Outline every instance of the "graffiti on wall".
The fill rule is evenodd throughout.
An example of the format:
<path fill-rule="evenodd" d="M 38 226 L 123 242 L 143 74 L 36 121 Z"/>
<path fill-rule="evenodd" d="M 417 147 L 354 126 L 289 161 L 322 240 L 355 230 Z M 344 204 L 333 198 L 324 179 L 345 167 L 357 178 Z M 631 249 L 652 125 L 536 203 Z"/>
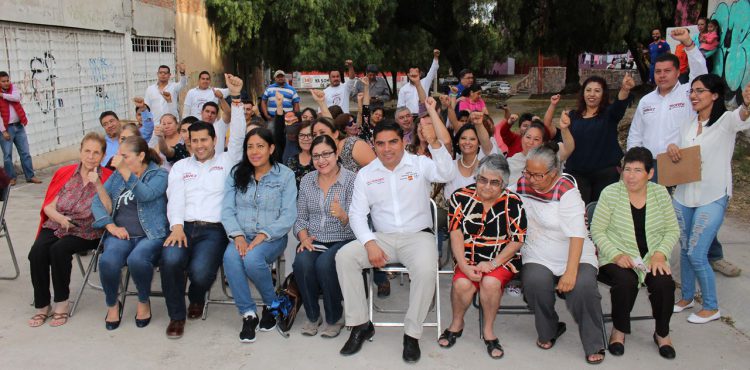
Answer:
<path fill-rule="evenodd" d="M 94 110 L 99 111 L 114 110 L 117 106 L 117 89 L 111 89 L 109 83 L 114 82 L 115 68 L 106 58 L 101 57 L 97 58 L 88 58 L 89 76 L 94 82 L 94 91 L 95 95 L 94 104 Z"/>
<path fill-rule="evenodd" d="M 55 59 L 51 52 L 47 51 L 40 57 L 34 57 L 29 60 L 29 72 L 25 75 L 24 82 L 24 92 L 30 92 L 33 100 L 37 105 L 42 113 L 46 114 L 50 112 L 54 109 L 55 101 L 55 82 L 56 76 L 54 73 Z"/>
<path fill-rule="evenodd" d="M 742 90 L 750 81 L 750 0 L 732 0 L 719 2 L 713 12 L 709 12 L 711 19 L 717 20 L 720 25 L 721 31 L 718 50 L 713 56 L 714 66 L 711 72 L 724 77 L 729 88 L 730 92 L 728 99 L 736 98 L 737 102 L 742 102 Z"/>

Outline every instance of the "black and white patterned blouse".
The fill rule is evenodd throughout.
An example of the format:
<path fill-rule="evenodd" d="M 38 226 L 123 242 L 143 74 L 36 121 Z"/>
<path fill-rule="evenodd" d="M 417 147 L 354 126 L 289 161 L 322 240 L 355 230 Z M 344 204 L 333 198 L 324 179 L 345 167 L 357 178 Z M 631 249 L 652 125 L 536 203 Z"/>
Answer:
<path fill-rule="evenodd" d="M 340 171 L 337 179 L 329 189 L 327 194 L 323 193 L 318 181 L 318 171 L 312 171 L 303 177 L 300 184 L 297 202 L 297 218 L 293 229 L 295 237 L 301 230 L 306 229 L 309 235 L 315 236 L 315 242 L 326 243 L 356 239 L 348 223 L 344 225 L 339 219 L 331 215 L 331 204 L 337 196 L 340 204 L 344 211 L 349 212 L 356 175 L 339 164 Z"/>

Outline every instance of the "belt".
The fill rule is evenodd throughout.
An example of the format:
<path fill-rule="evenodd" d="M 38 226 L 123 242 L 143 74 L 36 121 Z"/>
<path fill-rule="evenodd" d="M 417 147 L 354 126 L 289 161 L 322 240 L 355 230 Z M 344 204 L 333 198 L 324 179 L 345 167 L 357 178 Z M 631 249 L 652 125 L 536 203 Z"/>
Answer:
<path fill-rule="evenodd" d="M 186 221 L 185 224 L 191 224 L 195 226 L 221 226 L 223 225 L 219 222 L 215 222 L 197 221 Z"/>

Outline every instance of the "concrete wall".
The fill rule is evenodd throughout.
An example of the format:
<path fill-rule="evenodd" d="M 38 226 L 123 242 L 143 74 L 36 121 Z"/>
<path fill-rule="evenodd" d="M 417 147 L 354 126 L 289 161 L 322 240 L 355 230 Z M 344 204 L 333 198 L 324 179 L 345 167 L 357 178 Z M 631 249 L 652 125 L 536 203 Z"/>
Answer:
<path fill-rule="evenodd" d="M 580 79 L 579 80 L 581 84 L 590 76 L 596 75 L 604 78 L 607 83 L 609 89 L 614 90 L 619 90 L 625 74 L 629 72 L 635 81 L 636 86 L 642 84 L 639 73 L 633 70 L 617 70 L 581 69 L 579 72 Z"/>
<path fill-rule="evenodd" d="M 132 34 L 139 36 L 145 36 L 175 38 L 175 3 L 171 0 L 166 1 L 150 0 L 135 0 L 133 3 L 133 11 Z"/>
<path fill-rule="evenodd" d="M 556 93 L 562 90 L 565 86 L 566 74 L 566 67 L 543 67 L 541 73 L 542 85 L 540 90 L 538 67 L 531 67 L 527 76 L 516 85 L 516 92 L 519 93 L 540 94 L 549 93 Z"/>
<path fill-rule="evenodd" d="M 123 33 L 130 28 L 131 4 L 129 0 L 2 0 L 2 20 L 21 23 L 56 26 L 93 30 L 106 30 L 114 32 Z"/>
<path fill-rule="evenodd" d="M 177 60 L 186 64 L 187 72 L 190 78 L 189 87 L 196 87 L 200 71 L 205 70 L 212 74 L 212 86 L 224 86 L 223 72 L 233 70 L 227 68 L 226 62 L 221 53 L 218 36 L 210 25 L 206 17 L 206 9 L 203 0 L 177 0 L 175 24 L 176 42 Z M 184 89 L 183 96 L 188 91 Z"/>

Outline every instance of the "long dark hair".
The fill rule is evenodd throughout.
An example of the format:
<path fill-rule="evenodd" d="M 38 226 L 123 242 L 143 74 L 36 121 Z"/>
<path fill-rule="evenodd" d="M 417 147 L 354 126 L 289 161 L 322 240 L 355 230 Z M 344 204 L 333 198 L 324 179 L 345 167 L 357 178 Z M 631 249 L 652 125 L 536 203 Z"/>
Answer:
<path fill-rule="evenodd" d="M 325 117 L 318 117 L 311 126 L 311 129 L 314 133 L 314 129 L 316 125 L 322 124 L 328 127 L 336 137 L 335 139 L 339 141 L 345 139 L 345 132 L 338 129 L 331 118 Z"/>
<path fill-rule="evenodd" d="M 138 135 L 134 135 L 129 137 L 125 139 L 121 145 L 125 146 L 132 152 L 136 154 L 145 153 L 142 163 L 147 165 L 150 161 L 157 165 L 161 165 L 162 161 L 161 157 L 157 153 L 154 149 L 149 147 L 147 143 L 142 137 Z"/>
<path fill-rule="evenodd" d="M 584 96 L 587 85 L 591 83 L 598 83 L 602 88 L 602 97 L 596 112 L 597 115 L 602 113 L 609 104 L 609 93 L 606 81 L 605 79 L 599 76 L 591 76 L 585 80 L 583 84 L 577 100 L 577 107 L 576 111 L 572 112 L 579 117 L 583 117 L 586 112 L 586 104 Z"/>
<path fill-rule="evenodd" d="M 457 130 L 455 136 L 454 134 L 454 138 L 453 145 L 454 153 L 458 154 L 462 154 L 459 143 L 462 134 L 466 131 L 470 130 L 474 132 L 478 140 L 478 134 L 475 127 L 472 123 L 466 123 Z M 481 150 L 481 145 L 482 144 L 478 143 L 478 150 Z"/>
<path fill-rule="evenodd" d="M 254 174 L 255 170 L 254 166 L 250 162 L 246 148 L 250 137 L 254 136 L 258 136 L 269 145 L 274 145 L 273 136 L 272 132 L 268 128 L 259 127 L 251 130 L 247 133 L 244 139 L 242 148 L 244 149 L 241 161 L 233 167 L 232 174 L 236 189 L 242 193 L 246 192 L 251 181 L 254 182 L 255 180 Z M 272 167 L 276 166 L 276 160 L 272 152 L 269 158 L 269 162 Z"/>
<path fill-rule="evenodd" d="M 726 112 L 725 99 L 725 91 L 727 88 L 723 79 L 714 74 L 709 73 L 698 76 L 691 82 L 691 88 L 699 80 L 710 92 L 718 95 L 718 97 L 713 103 L 708 123 L 705 125 L 709 127 L 714 123 Z"/>

